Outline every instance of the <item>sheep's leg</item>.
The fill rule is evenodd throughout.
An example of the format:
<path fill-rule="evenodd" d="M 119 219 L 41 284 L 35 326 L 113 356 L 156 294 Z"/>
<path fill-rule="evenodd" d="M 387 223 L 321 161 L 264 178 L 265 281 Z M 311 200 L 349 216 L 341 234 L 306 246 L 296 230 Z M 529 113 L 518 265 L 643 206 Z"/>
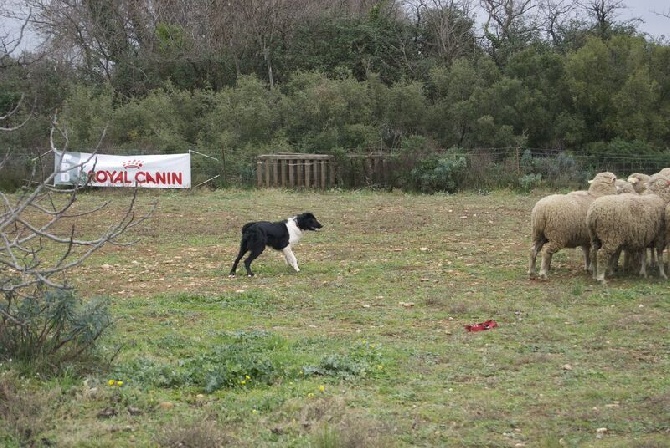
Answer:
<path fill-rule="evenodd" d="M 657 257 L 657 253 L 655 245 L 652 244 L 652 245 L 648 247 L 649 256 L 648 260 L 649 260 L 648 266 L 651 268 L 655 267 L 658 262 L 659 262 L 659 258 Z"/>
<path fill-rule="evenodd" d="M 645 277 L 643 278 L 647 278 L 646 266 L 647 260 L 647 252 L 646 248 L 641 251 L 640 256 L 641 260 L 640 261 L 640 268 L 639 275 Z"/>
<path fill-rule="evenodd" d="M 592 244 L 591 249 L 592 271 L 592 276 L 593 280 L 598 280 L 598 247 L 596 244 Z"/>
<path fill-rule="evenodd" d="M 612 257 L 616 254 L 616 250 L 610 249 L 603 245 L 601 246 L 599 251 L 594 248 L 597 252 L 593 255 L 594 263 L 594 279 L 600 282 L 604 285 L 607 283 L 606 278 L 606 273 L 608 273 L 610 264 Z M 600 255 L 600 262 L 597 261 L 598 255 Z M 597 266 L 600 265 L 600 268 Z"/>
<path fill-rule="evenodd" d="M 536 261 L 538 253 L 541 253 L 542 247 L 544 245 L 544 241 L 537 240 L 539 241 L 535 241 L 531 247 L 530 253 L 529 264 L 528 274 L 531 279 L 535 277 L 536 271 Z"/>
<path fill-rule="evenodd" d="M 659 271 L 659 276 L 662 278 L 667 280 L 667 276 L 665 272 L 663 256 L 664 247 L 658 247 L 660 248 L 656 248 L 656 260 L 658 265 Z"/>
<path fill-rule="evenodd" d="M 617 271 L 619 266 L 618 265 L 618 260 L 622 252 L 623 254 L 622 267 L 622 271 L 628 270 L 631 262 L 631 255 L 630 251 L 624 251 L 620 248 L 615 254 L 615 256 L 612 261 L 610 269 L 613 271 Z"/>
<path fill-rule="evenodd" d="M 582 245 L 581 247 L 583 256 L 584 264 L 584 270 L 589 273 L 592 267 L 591 264 L 590 250 L 590 246 L 588 245 Z"/>
<path fill-rule="evenodd" d="M 622 252 L 621 247 L 614 252 L 608 260 L 607 270 L 607 274 L 611 276 L 620 269 L 618 269 L 619 264 L 618 262 Z M 628 258 L 628 262 L 624 261 L 622 264 L 622 270 L 626 272 L 626 263 L 630 262 L 632 264 L 633 260 L 631 253 L 628 251 L 623 251 L 624 259 Z"/>
<path fill-rule="evenodd" d="M 548 244 L 544 246 L 544 251 L 542 254 L 542 262 L 540 265 L 540 279 L 546 280 L 547 276 L 547 272 L 551 269 L 551 257 L 557 252 L 561 249 L 559 246 L 552 241 Z"/>

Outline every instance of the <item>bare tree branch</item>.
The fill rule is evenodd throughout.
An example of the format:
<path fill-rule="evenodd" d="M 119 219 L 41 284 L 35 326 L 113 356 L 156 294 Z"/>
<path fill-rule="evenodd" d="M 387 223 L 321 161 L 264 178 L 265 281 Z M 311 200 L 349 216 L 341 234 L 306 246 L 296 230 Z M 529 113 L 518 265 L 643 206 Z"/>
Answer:
<path fill-rule="evenodd" d="M 0 193 L 0 290 L 5 297 L 30 297 L 44 287 L 68 289 L 66 273 L 71 269 L 81 265 L 98 250 L 109 244 L 134 244 L 121 238 L 130 231 L 151 217 L 156 207 L 155 202 L 138 215 L 138 187 L 123 210 L 105 230 L 95 237 L 88 237 L 69 222 L 74 218 L 100 213 L 110 206 L 110 200 L 84 210 L 77 210 L 77 195 L 84 186 L 76 184 L 68 190 L 56 189 L 51 185 L 55 177 L 63 173 L 57 169 L 31 189 L 24 190 L 14 195 Z M 51 149 L 56 152 L 55 136 L 59 134 L 64 143 L 64 151 L 67 146 L 67 130 L 58 128 L 55 117 L 51 131 Z M 10 319 L 17 318 L 5 307 L 0 307 L 0 315 Z M 80 168 L 91 161 L 87 159 L 75 168 Z"/>
<path fill-rule="evenodd" d="M 32 19 L 32 13 L 30 10 L 26 16 L 22 18 L 18 17 L 14 14 L 8 11 L 3 10 L 0 15 L 20 23 L 18 30 L 18 35 L 13 35 L 8 32 L 5 34 L 0 36 L 0 69 L 8 64 L 9 59 L 14 57 L 19 48 L 24 41 L 27 29 Z M 19 59 L 15 59 L 15 62 L 20 64 L 23 62 Z"/>
<path fill-rule="evenodd" d="M 11 110 L 4 115 L 0 116 L 0 122 L 2 122 L 9 119 L 20 111 L 26 94 L 22 94 L 21 97 Z M 27 118 L 24 119 L 24 121 L 17 125 L 13 126 L 0 126 L 0 131 L 4 131 L 9 132 L 19 129 L 25 125 L 31 118 L 33 114 L 29 114 Z"/>
<path fill-rule="evenodd" d="M 573 0 L 542 0 L 539 7 L 541 12 L 541 21 L 543 30 L 549 37 L 556 46 L 561 43 L 563 39 L 562 33 L 568 26 L 568 24 L 576 19 L 575 12 L 577 6 Z"/>

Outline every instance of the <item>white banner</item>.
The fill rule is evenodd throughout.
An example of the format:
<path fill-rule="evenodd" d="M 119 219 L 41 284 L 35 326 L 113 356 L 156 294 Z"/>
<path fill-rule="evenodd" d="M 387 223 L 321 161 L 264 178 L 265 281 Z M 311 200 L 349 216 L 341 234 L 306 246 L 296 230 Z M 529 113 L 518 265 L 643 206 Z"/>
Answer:
<path fill-rule="evenodd" d="M 95 154 L 79 152 L 56 152 L 55 159 L 55 172 L 54 185 L 86 185 L 101 187 L 127 187 L 160 188 L 190 188 L 191 184 L 190 165 L 190 154 L 153 155 L 139 156 L 118 156 Z"/>

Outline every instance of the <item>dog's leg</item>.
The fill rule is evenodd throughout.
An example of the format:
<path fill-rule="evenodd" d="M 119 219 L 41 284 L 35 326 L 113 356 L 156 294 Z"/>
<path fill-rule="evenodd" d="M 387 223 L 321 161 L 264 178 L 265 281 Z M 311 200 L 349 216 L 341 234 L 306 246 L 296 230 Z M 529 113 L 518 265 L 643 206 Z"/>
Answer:
<path fill-rule="evenodd" d="M 247 276 L 251 277 L 255 275 L 254 274 L 251 269 L 251 263 L 263 252 L 264 248 L 265 247 L 257 247 L 252 249 L 250 255 L 245 259 L 244 264 L 247 272 Z"/>
<path fill-rule="evenodd" d="M 230 277 L 234 277 L 236 274 L 237 267 L 239 262 L 247 251 L 246 245 L 244 241 L 242 241 L 239 252 L 231 268 L 229 275 Z"/>
<path fill-rule="evenodd" d="M 292 265 L 291 263 L 291 259 L 289 255 L 290 250 L 290 246 L 285 247 L 287 248 L 282 249 L 282 253 L 286 264 L 288 265 Z"/>
<path fill-rule="evenodd" d="M 299 269 L 297 260 L 295 256 L 292 251 L 291 247 L 290 245 L 283 249 L 282 250 L 282 251 L 286 260 L 286 262 L 292 266 L 296 272 L 299 272 Z"/>

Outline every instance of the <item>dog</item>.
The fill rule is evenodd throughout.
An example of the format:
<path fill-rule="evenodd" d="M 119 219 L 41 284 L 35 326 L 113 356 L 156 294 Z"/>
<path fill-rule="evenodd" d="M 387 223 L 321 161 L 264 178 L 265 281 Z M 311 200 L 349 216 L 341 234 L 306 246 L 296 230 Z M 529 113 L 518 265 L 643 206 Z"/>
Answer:
<path fill-rule="evenodd" d="M 251 264 L 264 250 L 268 246 L 276 250 L 282 251 L 287 264 L 291 265 L 295 271 L 299 272 L 298 262 L 292 250 L 292 246 L 300 240 L 305 231 L 315 231 L 323 227 L 311 212 L 306 212 L 279 222 L 258 221 L 245 224 L 242 228 L 242 237 L 239 252 L 232 266 L 229 276 L 234 278 L 239 263 L 246 253 L 250 252 L 249 256 L 244 260 L 247 276 L 251 277 L 255 275 L 251 269 Z"/>

